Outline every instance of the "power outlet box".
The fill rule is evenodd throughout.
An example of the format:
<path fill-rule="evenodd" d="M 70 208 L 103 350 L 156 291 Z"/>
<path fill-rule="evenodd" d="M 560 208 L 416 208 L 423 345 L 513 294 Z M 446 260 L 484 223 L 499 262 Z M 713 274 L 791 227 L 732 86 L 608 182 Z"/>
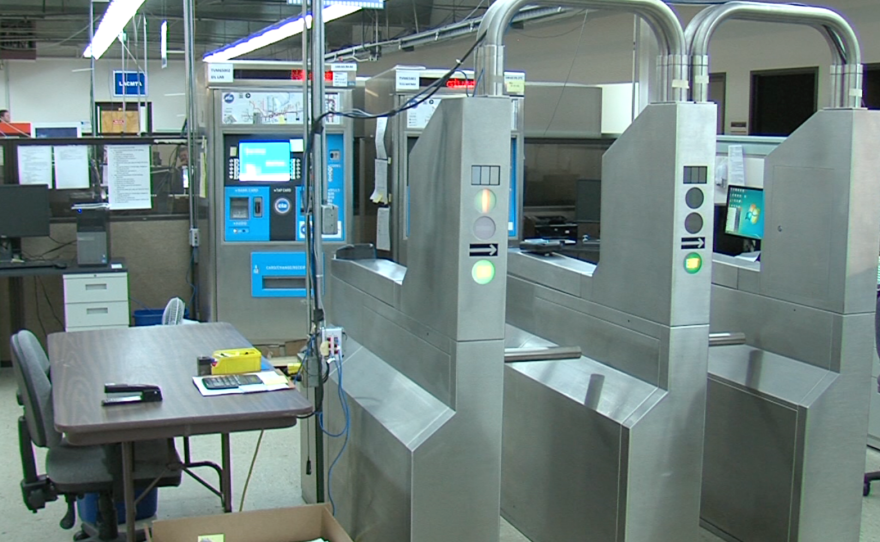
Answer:
<path fill-rule="evenodd" d="M 189 231 L 189 242 L 191 247 L 195 248 L 199 247 L 200 243 L 199 228 L 191 228 Z"/>
<path fill-rule="evenodd" d="M 325 235 L 338 235 L 339 231 L 339 227 L 338 223 L 339 217 L 339 207 L 332 204 L 326 204 L 321 207 L 322 213 L 322 233 Z"/>
<path fill-rule="evenodd" d="M 342 327 L 324 327 L 322 330 L 322 352 L 327 352 L 326 358 L 338 358 L 343 356 L 343 347 L 344 331 Z"/>

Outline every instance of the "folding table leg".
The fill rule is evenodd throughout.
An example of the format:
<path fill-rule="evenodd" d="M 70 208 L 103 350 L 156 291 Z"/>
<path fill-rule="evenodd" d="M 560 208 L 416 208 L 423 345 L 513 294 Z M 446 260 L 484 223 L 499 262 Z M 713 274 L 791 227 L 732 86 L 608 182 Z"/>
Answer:
<path fill-rule="evenodd" d="M 233 510 L 232 495 L 231 449 L 230 444 L 230 437 L 229 433 L 222 433 L 221 438 L 222 464 L 221 487 L 222 497 L 225 512 L 230 514 Z"/>
<path fill-rule="evenodd" d="M 135 520 L 136 514 L 136 510 L 134 488 L 134 465 L 133 442 L 124 442 L 122 445 L 122 460 L 124 501 L 126 514 L 126 540 L 129 542 L 136 542 Z"/>

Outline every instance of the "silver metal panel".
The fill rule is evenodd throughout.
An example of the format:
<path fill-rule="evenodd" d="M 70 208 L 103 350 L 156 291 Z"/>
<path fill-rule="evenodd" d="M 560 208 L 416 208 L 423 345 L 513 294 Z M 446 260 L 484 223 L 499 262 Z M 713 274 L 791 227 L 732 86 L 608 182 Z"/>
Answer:
<path fill-rule="evenodd" d="M 508 324 L 505 329 L 505 348 L 537 348 L 558 346 L 555 343 L 539 337 L 538 337 L 512 325 Z"/>
<path fill-rule="evenodd" d="M 827 370 L 804 364 L 794 359 L 782 356 L 746 345 L 711 348 L 709 355 L 710 380 L 721 381 L 727 386 L 779 403 L 797 406 L 808 404 L 808 397 L 827 376 Z"/>
<path fill-rule="evenodd" d="M 833 331 L 831 324 L 833 320 L 833 314 L 792 303 L 778 302 L 766 297 L 715 285 L 712 290 L 712 318 L 710 327 L 712 331 L 739 331 L 746 334 L 749 345 L 827 369 L 831 368 Z"/>
<path fill-rule="evenodd" d="M 471 165 L 509 167 L 510 145 L 494 143 L 510 141 L 510 124 L 495 121 L 510 118 L 509 98 L 444 99 L 413 150 L 412 207 L 424 224 L 414 227 L 407 268 L 374 260 L 359 262 L 334 261 L 330 268 L 333 308 L 329 319 L 344 326 L 352 344 L 364 346 L 344 360 L 345 391 L 352 406 L 351 447 L 332 474 L 339 521 L 355 539 L 367 542 L 402 541 L 435 542 L 454 540 L 493 542 L 498 541 L 501 473 L 501 415 L 503 395 L 505 258 L 487 256 L 470 257 L 471 243 L 494 243 L 506 254 L 506 228 L 478 241 L 472 230 L 477 216 L 474 199 L 483 187 L 471 185 Z M 493 258 L 497 275 L 485 285 L 477 283 L 471 271 L 474 261 Z M 498 206 L 487 214 L 499 224 L 506 224 L 506 184 L 496 187 Z M 339 431 L 344 423 L 340 405 L 332 400 L 325 403 L 331 431 Z M 328 441 L 328 457 L 334 457 L 342 442 Z M 329 383 L 331 390 L 338 379 L 334 372 Z"/>
<path fill-rule="evenodd" d="M 713 255 L 712 278 L 712 284 L 736 289 L 738 276 L 737 267 L 732 265 L 727 265 L 718 257 L 725 255 L 717 254 Z"/>
<path fill-rule="evenodd" d="M 799 454 L 797 436 L 800 431 L 797 406 L 781 402 L 772 402 L 734 388 L 715 378 L 710 378 L 706 422 L 705 464 L 703 473 L 702 518 L 711 518 L 711 525 L 729 536 L 735 533 L 736 539 L 760 542 L 788 542 L 793 500 L 792 489 Z M 738 415 L 730 419 L 726 413 L 735 411 Z"/>
<path fill-rule="evenodd" d="M 506 283 L 497 278 L 507 274 L 507 259 L 500 256 L 507 253 L 507 220 L 509 193 L 504 184 L 495 189 L 496 207 L 488 213 L 480 213 L 473 200 L 483 187 L 471 185 L 472 166 L 491 167 L 500 169 L 500 179 L 509 179 L 510 157 L 510 125 L 503 122 L 510 118 L 511 101 L 504 97 L 495 99 L 449 98 L 442 102 L 413 150 L 410 171 L 413 216 L 419 217 L 412 224 L 406 275 L 401 299 L 403 312 L 447 336 L 460 340 L 483 338 L 504 339 L 504 318 L 494 320 L 488 316 L 497 313 L 499 302 L 503 313 Z M 472 266 L 479 259 L 468 255 L 470 243 L 479 244 L 492 243 L 497 245 L 499 256 L 490 259 L 494 265 L 496 279 L 481 287 L 481 296 L 467 295 L 476 285 L 472 276 Z M 483 216 L 489 217 L 498 226 L 492 239 L 479 239 L 474 232 L 474 221 Z M 464 184 L 465 190 L 455 190 L 455 184 Z M 491 304 L 485 303 L 486 298 L 496 300 Z"/>
<path fill-rule="evenodd" d="M 694 188 L 705 192 L 711 188 L 714 177 L 714 131 L 716 112 L 714 104 L 654 104 L 648 106 L 604 155 L 602 187 L 602 260 L 594 275 L 593 300 L 626 313 L 668 325 L 700 324 L 708 319 L 709 299 L 700 294 L 708 288 L 711 278 L 713 203 L 707 193 L 700 208 L 692 209 L 685 204 L 685 193 Z M 705 168 L 707 184 L 685 184 L 685 167 Z M 690 275 L 684 268 L 685 256 L 692 252 L 699 254 L 703 262 L 703 271 Z M 685 218 L 693 212 L 702 216 L 703 228 L 693 232 L 685 231 Z M 695 237 L 704 248 L 687 248 L 686 238 Z"/>
<path fill-rule="evenodd" d="M 691 210 L 683 201 L 688 190 L 711 190 L 714 171 L 714 109 L 691 104 L 650 105 L 605 155 L 603 166 L 603 257 L 597 268 L 555 257 L 542 258 L 511 251 L 509 255 L 508 322 L 520 328 L 516 341 L 523 341 L 522 330 L 564 346 L 581 346 L 584 359 L 509 364 L 505 370 L 502 508 L 505 518 L 536 542 L 563 540 L 650 542 L 672 540 L 697 541 L 707 372 L 712 216 L 711 201 Z M 703 228 L 686 233 L 684 219 L 693 212 L 703 216 Z M 685 270 L 685 256 L 699 253 L 704 263 L 694 274 Z"/>
<path fill-rule="evenodd" d="M 596 268 L 595 264 L 555 254 L 540 256 L 520 252 L 517 248 L 509 251 L 508 263 L 510 267 L 510 274 L 563 292 L 575 296 L 581 296 L 581 274 L 591 277 Z M 510 257 L 512 253 L 520 256 Z"/>
<path fill-rule="evenodd" d="M 864 293 L 876 287 L 876 235 L 863 236 L 856 234 L 864 229 L 880 230 L 880 219 L 875 211 L 880 207 L 880 193 L 873 182 L 880 168 L 880 155 L 870 145 L 870 135 L 880 133 L 880 113 L 862 110 L 823 110 L 815 114 L 774 151 L 765 161 L 765 187 L 766 211 L 762 263 L 762 282 L 764 295 L 837 312 L 868 312 L 874 310 L 874 301 Z M 823 254 L 822 258 L 805 258 L 804 254 Z"/>
<path fill-rule="evenodd" d="M 858 540 L 861 511 L 861 490 L 874 343 L 873 323 L 876 298 L 876 252 L 880 239 L 880 217 L 876 212 L 878 156 L 867 143 L 880 136 L 879 114 L 863 110 L 825 110 L 815 114 L 765 160 L 765 234 L 760 265 L 747 266 L 719 263 L 737 272 L 736 286 L 715 284 L 712 294 L 712 329 L 744 331 L 749 345 L 717 348 L 711 351 L 702 519 L 708 527 L 732 540 L 807 542 Z"/>
<path fill-rule="evenodd" d="M 411 455 L 443 426 L 455 413 L 389 366 L 367 349 L 361 348 L 344 361 L 344 384 L 352 421 L 349 446 L 334 469 L 331 489 L 337 505 L 337 519 L 344 525 L 355 527 L 347 532 L 360 540 L 412 540 L 412 499 L 415 465 Z M 338 400 L 334 398 L 325 402 L 326 413 L 325 418 L 329 431 L 340 433 L 344 424 Z M 342 444 L 341 439 L 327 439 L 327 455 L 331 460 L 337 455 Z M 328 389 L 339 381 L 334 371 Z M 353 348 L 353 340 L 348 339 L 345 348 Z"/>
<path fill-rule="evenodd" d="M 389 260 L 369 260 L 349 261 L 332 259 L 333 274 L 342 280 L 362 290 L 371 292 L 374 297 L 390 305 L 395 305 L 397 293 L 407 269 Z"/>

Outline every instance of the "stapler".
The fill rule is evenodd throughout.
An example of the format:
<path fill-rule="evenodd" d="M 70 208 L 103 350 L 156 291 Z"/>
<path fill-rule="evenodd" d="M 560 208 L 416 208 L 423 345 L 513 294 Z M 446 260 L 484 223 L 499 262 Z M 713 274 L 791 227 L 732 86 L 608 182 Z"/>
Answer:
<path fill-rule="evenodd" d="M 127 394 L 123 396 L 112 397 L 102 400 L 102 406 L 108 406 L 135 403 L 160 402 L 162 401 L 161 389 L 157 385 L 141 384 L 121 384 L 107 383 L 104 387 L 105 394 Z"/>

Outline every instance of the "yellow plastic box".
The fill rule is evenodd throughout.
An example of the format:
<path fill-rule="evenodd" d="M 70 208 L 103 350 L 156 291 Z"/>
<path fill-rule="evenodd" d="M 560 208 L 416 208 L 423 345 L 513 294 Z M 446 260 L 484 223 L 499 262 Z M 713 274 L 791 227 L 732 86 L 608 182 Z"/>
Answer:
<path fill-rule="evenodd" d="M 257 372 L 261 370 L 261 354 L 259 350 L 255 348 L 245 348 L 241 349 L 232 349 L 215 351 L 212 355 L 214 361 L 212 364 L 211 374 L 216 375 L 237 374 Z"/>

